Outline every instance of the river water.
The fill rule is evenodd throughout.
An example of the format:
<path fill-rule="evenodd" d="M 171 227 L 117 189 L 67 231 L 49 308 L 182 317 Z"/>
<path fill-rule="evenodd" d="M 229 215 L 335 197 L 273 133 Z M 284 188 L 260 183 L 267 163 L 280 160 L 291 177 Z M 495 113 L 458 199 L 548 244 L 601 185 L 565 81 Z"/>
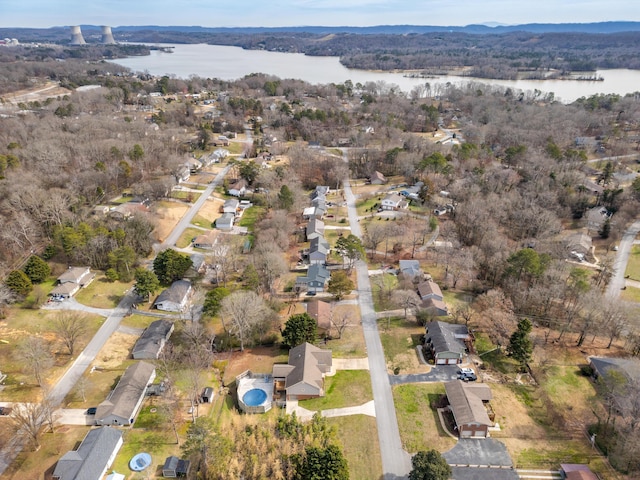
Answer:
<path fill-rule="evenodd" d="M 440 76 L 433 78 L 409 78 L 400 73 L 348 69 L 341 64 L 338 57 L 313 57 L 302 54 L 247 50 L 237 47 L 200 44 L 174 45 L 173 54 L 154 49 L 149 56 L 140 56 L 120 59 L 115 62 L 131 69 L 135 72 L 147 72 L 153 75 L 166 75 L 184 78 L 195 75 L 205 78 L 218 78 L 224 80 L 235 80 L 252 73 L 263 73 L 285 79 L 298 79 L 314 84 L 342 83 L 348 79 L 354 83 L 381 82 L 398 87 L 408 93 L 415 87 L 429 84 L 432 92 L 437 91 L 437 86 L 449 83 L 457 85 L 472 81 L 509 87 L 527 92 L 537 90 L 547 93 L 553 92 L 557 100 L 569 103 L 579 98 L 601 93 L 622 95 L 640 91 L 640 71 L 622 69 L 597 71 L 595 76 L 602 77 L 604 81 L 536 80 L 493 80 L 454 76 Z"/>

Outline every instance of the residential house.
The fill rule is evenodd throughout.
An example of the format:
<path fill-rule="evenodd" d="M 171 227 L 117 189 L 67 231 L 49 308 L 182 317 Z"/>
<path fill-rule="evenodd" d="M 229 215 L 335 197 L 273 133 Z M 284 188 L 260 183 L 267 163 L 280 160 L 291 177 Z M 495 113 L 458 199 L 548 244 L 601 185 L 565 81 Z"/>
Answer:
<path fill-rule="evenodd" d="M 599 480 L 599 477 L 591 471 L 587 465 L 581 464 L 560 464 L 560 473 L 563 479 L 570 480 Z"/>
<path fill-rule="evenodd" d="M 167 478 L 186 477 L 190 469 L 190 460 L 181 459 L 175 456 L 167 457 L 163 466 L 162 472 L 162 476 Z"/>
<path fill-rule="evenodd" d="M 187 280 L 179 280 L 172 283 L 171 287 L 165 290 L 159 295 L 154 303 L 153 307 L 159 310 L 173 312 L 182 312 L 186 307 L 192 291 L 191 282 Z"/>
<path fill-rule="evenodd" d="M 326 214 L 327 208 L 326 204 L 317 200 L 317 205 L 313 205 L 304 209 L 303 212 L 303 219 L 308 220 L 315 218 L 320 219 Z"/>
<path fill-rule="evenodd" d="M 93 212 L 95 215 L 102 216 L 106 216 L 109 212 L 110 211 L 110 207 L 105 205 L 98 205 L 93 208 Z"/>
<path fill-rule="evenodd" d="M 323 237 L 325 229 L 324 221 L 316 218 L 311 218 L 308 223 L 305 230 L 306 236 L 307 241 L 310 241 L 315 238 L 319 237 Z"/>
<path fill-rule="evenodd" d="M 310 241 L 310 245 L 309 249 L 308 258 L 309 264 L 322 264 L 322 265 L 326 264 L 327 256 L 330 252 L 330 248 L 329 243 L 325 240 L 323 236 L 317 236 Z"/>
<path fill-rule="evenodd" d="M 418 280 L 422 279 L 423 274 L 418 260 L 399 260 L 399 272 L 406 278 L 412 280 Z"/>
<path fill-rule="evenodd" d="M 370 177 L 370 183 L 373 185 L 379 185 L 387 183 L 387 179 L 386 178 L 381 172 L 377 171 L 375 171 Z"/>
<path fill-rule="evenodd" d="M 461 364 L 468 350 L 467 343 L 471 341 L 471 337 L 466 326 L 459 324 L 453 324 L 437 321 L 427 322 L 425 330 L 425 347 L 430 353 L 433 358 L 436 365 L 451 364 Z"/>
<path fill-rule="evenodd" d="M 615 372 L 624 378 L 628 381 L 637 382 L 635 381 L 640 381 L 640 359 L 636 358 L 604 357 L 597 357 L 593 356 L 588 358 L 590 366 L 592 370 L 592 374 L 595 379 L 608 375 Z"/>
<path fill-rule="evenodd" d="M 397 193 L 388 193 L 383 199 L 381 203 L 381 208 L 384 210 L 397 210 L 407 208 L 408 204 L 403 196 L 402 196 Z"/>
<path fill-rule="evenodd" d="M 185 277 L 193 278 L 198 276 L 202 274 L 206 271 L 206 265 L 205 256 L 198 253 L 194 253 L 188 256 L 191 259 L 192 263 L 191 267 L 187 271 L 185 274 Z"/>
<path fill-rule="evenodd" d="M 460 380 L 454 380 L 444 383 L 445 390 L 449 405 L 449 409 L 453 415 L 455 422 L 457 431 L 460 438 L 485 438 L 489 437 L 489 427 L 493 426 L 493 422 L 490 418 L 485 405 L 492 399 L 492 394 L 489 386 L 485 384 L 467 383 Z"/>
<path fill-rule="evenodd" d="M 185 163 L 191 174 L 195 174 L 199 172 L 202 168 L 204 164 L 200 161 L 194 158 L 189 158 Z"/>
<path fill-rule="evenodd" d="M 241 178 L 237 180 L 229 187 L 228 194 L 235 197 L 242 197 L 248 192 L 246 180 Z"/>
<path fill-rule="evenodd" d="M 235 198 L 231 199 L 229 199 L 225 201 L 222 208 L 222 212 L 225 213 L 230 213 L 234 214 L 234 217 L 236 215 L 240 204 L 239 200 Z"/>
<path fill-rule="evenodd" d="M 235 218 L 235 214 L 231 213 L 223 213 L 221 217 L 217 218 L 215 222 L 215 227 L 220 230 L 229 231 L 233 229 Z"/>
<path fill-rule="evenodd" d="M 147 327 L 137 341 L 133 349 L 132 354 L 133 358 L 137 360 L 148 359 L 158 359 L 160 354 L 175 328 L 173 322 L 166 320 L 156 320 Z"/>
<path fill-rule="evenodd" d="M 313 293 L 323 292 L 330 277 L 330 273 L 324 265 L 318 264 L 313 264 L 308 267 L 307 275 L 297 277 L 295 286 L 298 291 L 306 290 L 308 292 L 315 292 Z"/>
<path fill-rule="evenodd" d="M 95 277 L 95 274 L 90 271 L 90 267 L 69 267 L 65 272 L 58 277 L 56 285 L 49 294 L 53 299 L 66 299 L 71 297 L 80 289 L 85 287 L 91 283 Z"/>
<path fill-rule="evenodd" d="M 101 480 L 112 464 L 123 443 L 123 435 L 120 430 L 109 427 L 101 427 L 88 432 L 76 450 L 70 451 L 64 454 L 57 463 L 52 476 L 55 480 Z"/>
<path fill-rule="evenodd" d="M 329 303 L 322 301 L 316 300 L 307 303 L 307 314 L 316 320 L 318 328 L 328 331 L 331 329 L 331 311 L 332 307 Z"/>
<path fill-rule="evenodd" d="M 436 283 L 431 280 L 427 280 L 418 284 L 417 288 L 418 294 L 422 301 L 422 308 L 437 316 L 443 316 L 448 315 L 448 309 L 443 299 L 443 296 L 440 288 Z"/>
<path fill-rule="evenodd" d="M 202 403 L 211 403 L 214 397 L 214 391 L 212 387 L 205 387 L 200 397 Z"/>
<path fill-rule="evenodd" d="M 109 395 L 106 400 L 98 405 L 95 416 L 96 425 L 109 425 L 128 426 L 133 424 L 145 397 L 147 386 L 151 384 L 156 377 L 155 367 L 151 364 L 143 361 L 139 361 L 128 367 L 113 391 Z"/>
<path fill-rule="evenodd" d="M 215 146 L 229 146 L 229 140 L 226 136 L 222 135 L 221 135 L 217 137 L 219 138 L 213 140 L 212 143 Z"/>
<path fill-rule="evenodd" d="M 189 180 L 191 174 L 191 170 L 189 165 L 187 164 L 183 164 L 178 167 L 174 175 L 175 177 L 176 182 L 179 183 L 185 182 Z"/>
<path fill-rule="evenodd" d="M 197 236 L 193 241 L 193 247 L 203 249 L 213 249 L 217 242 L 218 232 L 214 230 L 212 230 Z"/>
<path fill-rule="evenodd" d="M 320 397 L 324 396 L 324 376 L 331 371 L 332 363 L 332 351 L 321 349 L 305 341 L 305 343 L 290 349 L 288 364 L 274 364 L 272 374 L 275 383 L 274 387 L 276 400 L 284 398 L 288 400 L 301 400 Z"/>
<path fill-rule="evenodd" d="M 587 229 L 596 232 L 600 230 L 604 224 L 612 215 L 606 208 L 599 206 L 587 210 L 583 216 L 586 220 Z M 584 239 L 581 243 L 584 243 L 577 248 L 581 248 L 580 253 L 584 252 L 587 248 L 590 249 L 590 245 L 589 240 Z M 576 241 L 580 242 L 580 239 L 576 236 Z M 568 247 L 568 249 L 574 250 L 576 249 Z"/>

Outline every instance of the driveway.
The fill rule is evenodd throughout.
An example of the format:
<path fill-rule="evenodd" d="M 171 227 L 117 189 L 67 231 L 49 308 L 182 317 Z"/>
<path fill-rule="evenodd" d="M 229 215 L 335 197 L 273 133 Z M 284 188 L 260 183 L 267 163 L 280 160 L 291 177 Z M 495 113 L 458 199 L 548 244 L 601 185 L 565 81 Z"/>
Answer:
<path fill-rule="evenodd" d="M 437 366 L 432 366 L 430 373 L 416 374 L 394 375 L 389 375 L 389 381 L 391 385 L 395 385 L 426 382 L 445 382 L 457 379 L 459 367 L 456 365 L 441 365 Z"/>
<path fill-rule="evenodd" d="M 465 467 L 470 466 L 495 467 L 512 467 L 513 463 L 508 453 L 505 445 L 500 441 L 490 438 L 483 439 L 460 439 L 456 445 L 450 450 L 444 453 L 443 456 L 449 465 Z"/>
<path fill-rule="evenodd" d="M 54 416 L 57 424 L 66 425 L 95 425 L 95 415 L 86 415 L 86 409 L 59 409 L 54 412 Z"/>

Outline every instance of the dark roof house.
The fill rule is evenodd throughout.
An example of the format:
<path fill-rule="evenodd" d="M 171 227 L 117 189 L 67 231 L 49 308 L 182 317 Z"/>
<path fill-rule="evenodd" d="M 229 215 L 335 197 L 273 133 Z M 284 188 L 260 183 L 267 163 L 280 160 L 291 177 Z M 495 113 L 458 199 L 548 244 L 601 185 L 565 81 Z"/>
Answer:
<path fill-rule="evenodd" d="M 581 464 L 560 464 L 560 472 L 566 480 L 598 480 L 598 477 L 591 471 L 587 465 Z"/>
<path fill-rule="evenodd" d="M 174 312 L 182 312 L 186 307 L 191 291 L 191 282 L 184 280 L 179 280 L 174 282 L 173 282 L 170 288 L 164 290 L 157 298 L 153 306 L 158 310 Z"/>
<path fill-rule="evenodd" d="M 157 359 L 174 329 L 174 324 L 167 320 L 156 320 L 149 325 L 142 334 L 134 346 L 132 354 L 134 359 L 140 360 L 145 359 Z"/>
<path fill-rule="evenodd" d="M 113 425 L 124 426 L 132 425 L 145 397 L 147 386 L 152 383 L 155 378 L 155 368 L 152 364 L 142 361 L 135 363 L 127 368 L 115 388 L 109 395 L 106 400 L 99 404 L 95 416 L 96 425 Z"/>
<path fill-rule="evenodd" d="M 309 266 L 307 273 L 307 275 L 297 277 L 296 282 L 296 289 L 301 290 L 305 289 L 309 292 L 323 292 L 326 285 L 330 277 L 330 271 L 323 265 L 317 263 Z"/>
<path fill-rule="evenodd" d="M 188 460 L 181 459 L 175 456 L 167 457 L 163 466 L 163 477 L 170 478 L 182 477 L 186 477 L 190 469 L 190 461 Z"/>
<path fill-rule="evenodd" d="M 427 323 L 425 331 L 425 348 L 429 349 L 433 357 L 436 364 L 461 364 L 467 351 L 466 340 L 470 340 L 470 336 L 466 325 L 453 324 L 437 321 Z"/>
<path fill-rule="evenodd" d="M 77 449 L 64 454 L 57 463 L 52 476 L 59 480 L 101 480 L 112 463 L 123 443 L 122 432 L 110 427 L 102 427 L 89 431 Z"/>
<path fill-rule="evenodd" d="M 625 377 L 629 381 L 640 381 L 640 359 L 636 358 L 602 357 L 597 357 L 593 356 L 589 358 L 589 363 L 592 369 L 594 378 L 598 378 L 604 376 L 613 372 L 617 372 Z"/>

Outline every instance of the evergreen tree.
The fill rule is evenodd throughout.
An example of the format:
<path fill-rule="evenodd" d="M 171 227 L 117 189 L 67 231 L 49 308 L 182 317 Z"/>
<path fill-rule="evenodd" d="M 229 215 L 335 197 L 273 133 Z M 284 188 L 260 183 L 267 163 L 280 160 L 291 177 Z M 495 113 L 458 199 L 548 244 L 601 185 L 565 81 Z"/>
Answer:
<path fill-rule="evenodd" d="M 331 273 L 331 277 L 328 283 L 327 291 L 335 296 L 336 300 L 341 300 L 345 295 L 353 290 L 355 286 L 352 280 L 348 277 L 347 273 L 343 270 L 335 270 Z"/>
<path fill-rule="evenodd" d="M 49 265 L 43 259 L 36 255 L 32 255 L 28 260 L 23 269 L 26 275 L 28 276 L 32 283 L 41 283 L 47 279 L 51 272 Z"/>
<path fill-rule="evenodd" d="M 231 293 L 227 288 L 223 287 L 218 287 L 214 289 L 209 291 L 208 291 L 205 297 L 203 308 L 203 313 L 210 316 L 215 316 L 219 311 L 222 305 L 222 300 Z"/>
<path fill-rule="evenodd" d="M 154 272 L 143 268 L 137 268 L 134 275 L 135 281 L 134 290 L 136 294 L 145 299 L 150 300 L 150 297 L 159 289 L 160 285 L 158 278 Z"/>
<path fill-rule="evenodd" d="M 281 208 L 288 211 L 293 207 L 294 203 L 294 198 L 293 194 L 287 185 L 282 185 L 282 186 L 278 195 L 278 198 Z"/>
<path fill-rule="evenodd" d="M 153 263 L 153 270 L 162 285 L 169 285 L 174 281 L 181 279 L 193 263 L 189 257 L 172 249 L 167 249 L 157 255 Z"/>
<path fill-rule="evenodd" d="M 10 272 L 5 281 L 5 285 L 12 291 L 16 294 L 21 296 L 25 296 L 29 294 L 33 288 L 33 284 L 27 275 L 23 271 L 19 270 L 14 270 Z"/>
<path fill-rule="evenodd" d="M 317 334 L 317 322 L 307 312 L 290 316 L 285 325 L 285 327 L 282 333 L 283 340 L 283 344 L 289 348 L 293 348 L 306 342 L 312 343 L 316 340 Z"/>
<path fill-rule="evenodd" d="M 533 343 L 529 336 L 532 329 L 532 325 L 529 319 L 524 318 L 518 322 L 517 330 L 511 335 L 508 349 L 508 353 L 521 364 L 524 369 L 531 359 L 533 349 Z"/>
<path fill-rule="evenodd" d="M 293 459 L 296 464 L 296 469 L 295 480 L 349 480 L 349 474 L 348 466 L 341 449 L 335 445 L 329 445 L 325 448 L 307 447 L 303 456 L 297 455 Z"/>

